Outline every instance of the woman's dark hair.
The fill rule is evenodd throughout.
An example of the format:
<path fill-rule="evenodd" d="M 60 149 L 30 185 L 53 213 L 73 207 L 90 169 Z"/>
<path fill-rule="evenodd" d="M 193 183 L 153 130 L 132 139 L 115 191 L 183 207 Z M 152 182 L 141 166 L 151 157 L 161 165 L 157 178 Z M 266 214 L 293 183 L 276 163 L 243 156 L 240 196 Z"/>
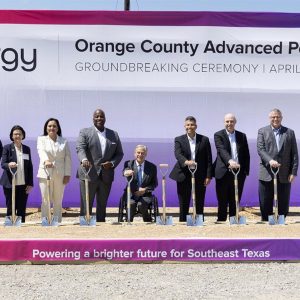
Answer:
<path fill-rule="evenodd" d="M 13 141 L 13 131 L 18 130 L 20 130 L 22 132 L 23 138 L 21 139 L 25 139 L 26 134 L 24 129 L 19 125 L 14 125 L 11 130 L 10 133 L 10 135 L 9 136 L 11 141 Z"/>
<path fill-rule="evenodd" d="M 57 131 L 58 136 L 61 136 L 62 134 L 62 133 L 59 121 L 58 120 L 58 119 L 53 118 L 49 118 L 45 123 L 44 127 L 44 131 L 43 135 L 46 136 L 48 135 L 47 130 L 48 123 L 51 121 L 55 121 L 57 125 L 58 129 L 58 133 Z"/>

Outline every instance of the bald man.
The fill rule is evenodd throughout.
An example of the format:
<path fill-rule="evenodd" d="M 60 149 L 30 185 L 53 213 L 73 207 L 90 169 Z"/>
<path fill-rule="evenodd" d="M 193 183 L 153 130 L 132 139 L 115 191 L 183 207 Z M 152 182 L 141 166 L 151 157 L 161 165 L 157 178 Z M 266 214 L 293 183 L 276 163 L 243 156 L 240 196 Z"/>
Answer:
<path fill-rule="evenodd" d="M 95 196 L 97 205 L 96 212 L 96 222 L 105 222 L 107 201 L 109 196 L 113 180 L 114 180 L 114 170 L 123 158 L 123 152 L 121 142 L 117 132 L 107 128 L 104 126 L 106 121 L 105 112 L 101 109 L 96 109 L 93 114 L 93 126 L 81 130 L 78 138 L 76 148 L 79 161 L 81 165 L 78 169 L 77 176 L 80 180 L 81 201 L 80 216 L 86 216 L 85 193 L 85 182 L 84 184 L 85 175 L 82 168 L 91 169 L 88 175 L 89 179 L 89 211 L 92 215 L 92 209 Z"/>
<path fill-rule="evenodd" d="M 218 217 L 217 221 L 226 221 L 227 217 L 227 209 L 229 205 L 229 216 L 235 216 L 236 212 L 234 185 L 234 176 L 231 170 L 233 168 L 235 172 L 240 167 L 240 171 L 238 175 L 238 179 L 239 201 L 242 195 L 245 179 L 249 175 L 250 157 L 247 139 L 246 135 L 243 133 L 235 130 L 235 126 L 237 122 L 236 118 L 233 113 L 229 113 L 224 116 L 224 126 L 225 128 L 219 131 L 214 134 L 214 139 L 217 152 L 217 157 L 214 163 L 214 170 L 216 182 L 216 191 L 218 202 Z"/>

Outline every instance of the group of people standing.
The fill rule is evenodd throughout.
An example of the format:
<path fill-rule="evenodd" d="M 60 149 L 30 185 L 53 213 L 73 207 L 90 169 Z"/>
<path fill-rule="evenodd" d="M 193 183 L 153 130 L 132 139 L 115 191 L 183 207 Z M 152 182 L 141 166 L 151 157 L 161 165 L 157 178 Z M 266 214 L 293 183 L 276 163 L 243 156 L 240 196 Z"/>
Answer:
<path fill-rule="evenodd" d="M 50 197 L 53 203 L 53 214 L 57 217 L 59 222 L 61 222 L 62 214 L 62 201 L 65 185 L 69 182 L 71 174 L 71 159 L 70 150 L 67 141 L 61 135 L 61 129 L 59 121 L 54 118 L 50 118 L 45 122 L 43 135 L 38 137 L 37 146 L 40 162 L 37 176 L 39 180 L 39 184 L 42 197 L 42 206 L 41 204 L 42 217 L 48 216 L 47 193 L 47 171 L 50 175 Z M 22 223 L 25 223 L 26 207 L 28 196 L 33 187 L 33 168 L 30 148 L 22 143 L 26 135 L 25 131 L 19 124 L 12 127 L 10 134 L 11 143 L 1 148 L 2 157 L 1 164 L 3 171 L 0 182 L 3 187 L 4 193 L 6 200 L 7 212 L 7 216 L 12 216 L 12 179 L 14 173 L 16 186 L 15 201 L 16 215 L 22 217 Z"/>
<path fill-rule="evenodd" d="M 217 154 L 216 160 L 212 162 L 211 146 L 208 137 L 196 133 L 197 125 L 195 117 L 191 116 L 186 117 L 184 124 L 186 133 L 175 138 L 175 156 L 177 161 L 169 176 L 177 182 L 177 191 L 179 203 L 179 221 L 185 221 L 189 211 L 192 184 L 190 169 L 196 166 L 195 178 L 196 214 L 203 214 L 206 188 L 214 176 L 216 180 L 216 191 L 218 202 L 218 221 L 226 221 L 229 207 L 229 216 L 236 216 L 236 207 L 234 193 L 234 183 L 232 170 L 239 170 L 238 177 L 239 200 L 241 198 L 245 181 L 250 172 L 250 157 L 247 139 L 245 134 L 235 129 L 237 120 L 233 114 L 229 113 L 224 116 L 224 129 L 215 133 L 214 138 Z M 76 146 L 77 155 L 80 162 L 77 175 L 80 181 L 81 200 L 80 205 L 80 215 L 85 217 L 87 208 L 92 215 L 93 201 L 96 197 L 96 222 L 105 222 L 107 202 L 114 177 L 114 170 L 122 160 L 123 156 L 122 144 L 117 132 L 105 127 L 106 118 L 103 109 L 97 109 L 93 114 L 93 126 L 80 130 Z M 273 174 L 271 168 L 278 169 L 278 192 L 279 214 L 288 215 L 291 184 L 297 174 L 298 164 L 298 151 L 294 131 L 282 125 L 282 112 L 278 109 L 273 109 L 269 114 L 270 125 L 258 130 L 257 150 L 260 157 L 259 186 L 259 197 L 262 221 L 267 221 L 273 210 Z M 48 217 L 47 192 L 47 175 L 50 175 L 50 198 L 53 203 L 53 214 L 61 223 L 62 215 L 62 202 L 65 185 L 69 182 L 71 174 L 71 155 L 67 140 L 62 137 L 62 132 L 59 121 L 53 117 L 45 122 L 43 135 L 37 138 L 37 148 L 40 160 L 37 177 L 38 177 L 42 200 L 42 217 Z M 28 195 L 33 188 L 33 171 L 30 148 L 22 143 L 25 138 L 25 131 L 21 126 L 17 125 L 11 129 L 10 136 L 12 143 L 4 146 L 0 143 L 1 164 L 3 171 L 0 182 L 3 187 L 7 206 L 7 216 L 12 215 L 12 174 L 16 171 L 16 215 L 21 217 L 24 223 Z M 145 222 L 151 221 L 147 209 L 151 199 L 151 194 L 157 185 L 157 169 L 155 165 L 145 160 L 148 149 L 143 144 L 135 147 L 134 160 L 125 161 L 123 172 L 123 176 L 133 176 L 131 208 L 134 212 L 139 207 Z M 87 175 L 89 182 L 89 207 L 86 207 L 85 198 L 86 194 L 84 181 Z"/>
<path fill-rule="evenodd" d="M 216 191 L 218 203 L 218 221 L 226 221 L 229 206 L 229 216 L 235 216 L 236 210 L 234 183 L 234 172 L 239 169 L 238 180 L 239 201 L 241 198 L 245 181 L 250 172 L 250 157 L 247 139 L 245 134 L 235 129 L 237 121 L 233 114 L 226 114 L 224 118 L 224 128 L 214 134 L 214 140 L 217 152 L 216 160 L 212 163 L 211 147 L 208 138 L 196 133 L 197 123 L 193 116 L 186 117 L 184 126 L 187 133 L 175 138 L 175 155 L 177 162 L 169 177 L 176 180 L 180 209 L 180 221 L 185 221 L 189 208 L 191 193 L 191 176 L 188 167 L 197 163 L 197 169 L 195 173 L 196 213 L 203 214 L 204 202 L 206 187 L 214 176 L 216 180 Z M 298 164 L 298 155 L 297 144 L 294 131 L 282 125 L 282 112 L 278 109 L 273 109 L 269 114 L 269 125 L 258 130 L 257 149 L 260 158 L 259 179 L 259 198 L 262 221 L 268 221 L 268 216 L 273 214 L 274 185 L 272 181 L 274 177 L 273 171 L 278 171 L 278 215 L 288 216 L 291 184 L 297 174 Z"/>
<path fill-rule="evenodd" d="M 96 218 L 97 222 L 104 222 L 106 214 L 106 207 L 112 183 L 114 179 L 114 169 L 119 164 L 123 157 L 123 152 L 121 143 L 119 138 L 117 132 L 104 127 L 106 119 L 104 111 L 98 108 L 93 115 L 93 127 L 81 129 L 76 147 L 80 165 L 78 169 L 77 176 L 80 180 L 81 199 L 80 210 L 80 216 L 86 215 L 85 194 L 85 186 L 84 182 L 86 170 L 89 169 L 88 175 L 89 183 L 89 209 L 91 215 L 92 209 L 95 196 L 97 203 Z M 42 216 L 47 218 L 49 211 L 47 192 L 47 177 L 50 176 L 50 199 L 53 204 L 53 215 L 60 223 L 62 219 L 62 202 L 65 186 L 69 182 L 71 175 L 71 153 L 67 140 L 62 137 L 62 132 L 59 121 L 54 118 L 50 118 L 45 122 L 43 135 L 38 137 L 37 144 L 37 149 L 40 160 L 37 176 L 38 177 L 42 200 L 41 208 Z M 16 177 L 16 215 L 21 217 L 25 223 L 26 207 L 28 196 L 33 187 L 33 169 L 30 148 L 22 143 L 25 138 L 25 131 L 21 126 L 17 125 L 11 129 L 10 138 L 13 143 L 3 146 L 0 141 L 0 154 L 2 158 L 1 164 L 3 171 L 0 182 L 3 187 L 6 200 L 7 212 L 7 216 L 12 216 L 12 179 L 14 172 Z"/>

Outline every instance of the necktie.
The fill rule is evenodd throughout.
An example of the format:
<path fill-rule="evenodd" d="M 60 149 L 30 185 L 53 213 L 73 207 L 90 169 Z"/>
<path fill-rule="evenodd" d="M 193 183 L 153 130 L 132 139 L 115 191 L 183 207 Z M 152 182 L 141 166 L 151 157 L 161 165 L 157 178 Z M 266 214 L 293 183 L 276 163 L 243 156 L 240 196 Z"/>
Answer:
<path fill-rule="evenodd" d="M 138 165 L 138 182 L 139 188 L 142 184 L 142 166 L 140 165 Z"/>
<path fill-rule="evenodd" d="M 280 135 L 280 129 L 274 129 L 275 138 L 277 147 L 278 152 L 279 151 L 279 147 Z"/>

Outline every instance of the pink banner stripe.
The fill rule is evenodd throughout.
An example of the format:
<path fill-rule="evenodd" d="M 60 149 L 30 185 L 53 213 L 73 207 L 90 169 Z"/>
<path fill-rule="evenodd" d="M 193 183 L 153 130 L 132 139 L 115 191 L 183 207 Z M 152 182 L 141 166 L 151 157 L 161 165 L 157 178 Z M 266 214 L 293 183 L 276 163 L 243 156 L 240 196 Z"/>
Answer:
<path fill-rule="evenodd" d="M 4 240 L 0 241 L 0 262 L 29 261 L 36 262 L 40 261 L 44 262 L 81 261 L 262 261 L 292 260 L 296 261 L 300 260 L 300 239 L 145 239 L 116 239 L 94 240 L 56 240 Z"/>
<path fill-rule="evenodd" d="M 151 26 L 214 26 L 237 27 L 284 27 L 289 28 L 300 27 L 300 14 L 294 13 L 261 13 L 239 12 L 148 12 L 132 11 L 128 12 L 102 11 L 71 11 L 39 10 L 0 10 L 0 24 L 50 24 L 73 25 L 128 25 Z"/>

